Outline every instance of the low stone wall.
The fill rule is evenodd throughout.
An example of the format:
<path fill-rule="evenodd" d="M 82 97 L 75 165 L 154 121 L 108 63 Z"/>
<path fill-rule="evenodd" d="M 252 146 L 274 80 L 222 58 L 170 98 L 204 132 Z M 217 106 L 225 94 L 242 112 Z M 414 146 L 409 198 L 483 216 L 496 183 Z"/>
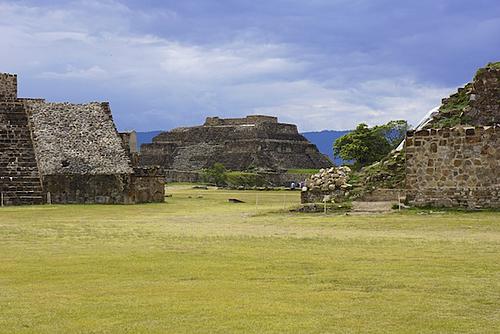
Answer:
<path fill-rule="evenodd" d="M 132 189 L 130 197 L 132 202 L 137 203 L 160 203 L 164 202 L 165 196 L 165 180 L 157 168 L 134 168 L 134 173 L 131 178 L 131 185 Z"/>
<path fill-rule="evenodd" d="M 153 202 L 160 203 L 164 201 L 165 192 L 164 187 L 164 178 L 156 173 L 154 170 L 142 169 L 135 169 L 134 174 L 108 175 L 47 175 L 43 177 L 43 190 L 45 198 L 50 198 L 51 203 L 56 204 L 127 204 L 148 203 Z"/>
<path fill-rule="evenodd" d="M 411 205 L 420 206 L 481 208 L 500 208 L 500 127 L 487 127 L 451 128 L 423 130 L 415 132 L 408 132 L 406 140 L 406 180 L 407 200 Z"/>
<path fill-rule="evenodd" d="M 56 204 L 133 204 L 133 199 L 131 196 L 129 175 L 124 174 L 120 175 L 44 175 L 43 182 L 44 195 L 50 197 L 51 203 Z"/>

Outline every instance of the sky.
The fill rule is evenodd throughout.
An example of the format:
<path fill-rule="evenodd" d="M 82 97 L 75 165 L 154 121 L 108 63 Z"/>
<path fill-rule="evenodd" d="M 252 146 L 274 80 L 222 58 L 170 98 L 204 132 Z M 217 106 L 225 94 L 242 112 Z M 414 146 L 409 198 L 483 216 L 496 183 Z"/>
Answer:
<path fill-rule="evenodd" d="M 207 116 L 238 117 L 250 114 L 276 115 L 282 122 L 296 123 L 301 131 L 353 129 L 360 122 L 374 125 L 397 119 L 405 119 L 414 124 L 445 97 L 470 80 L 477 69 L 491 61 L 500 61 L 500 0 L 422 0 L 416 1 L 386 0 L 167 0 L 0 1 L 0 72 L 18 73 L 20 97 L 43 97 L 50 101 L 67 101 L 77 103 L 93 101 L 109 101 L 119 130 L 168 130 L 175 127 L 202 124 Z"/>

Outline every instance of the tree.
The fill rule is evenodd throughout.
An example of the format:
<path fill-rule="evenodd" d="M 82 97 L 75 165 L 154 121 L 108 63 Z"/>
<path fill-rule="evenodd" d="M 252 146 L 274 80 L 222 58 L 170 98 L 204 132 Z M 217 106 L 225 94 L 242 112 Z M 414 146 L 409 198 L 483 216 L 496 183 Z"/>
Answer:
<path fill-rule="evenodd" d="M 345 160 L 355 161 L 354 167 L 359 168 L 373 163 L 380 160 L 399 144 L 404 137 L 408 128 L 407 121 L 392 121 L 387 124 L 370 128 L 364 123 L 359 124 L 354 131 L 336 140 L 334 144 L 334 154 Z"/>
<path fill-rule="evenodd" d="M 206 183 L 207 182 L 212 183 L 216 185 L 217 186 L 223 186 L 227 184 L 227 171 L 225 167 L 222 163 L 215 163 L 212 167 L 204 170 L 203 177 Z"/>
<path fill-rule="evenodd" d="M 406 134 L 410 127 L 407 121 L 403 120 L 394 120 L 396 121 L 391 121 L 384 125 L 376 126 L 374 128 L 375 131 L 379 131 L 383 137 L 387 139 L 392 148 L 396 148 L 405 138 Z"/>

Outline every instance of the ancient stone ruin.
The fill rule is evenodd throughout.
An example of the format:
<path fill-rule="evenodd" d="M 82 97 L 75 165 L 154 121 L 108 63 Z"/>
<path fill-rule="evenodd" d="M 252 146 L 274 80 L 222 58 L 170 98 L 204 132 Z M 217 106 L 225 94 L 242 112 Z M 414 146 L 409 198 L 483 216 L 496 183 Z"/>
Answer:
<path fill-rule="evenodd" d="M 444 99 L 438 113 L 423 130 L 407 133 L 406 148 L 406 192 L 409 203 L 416 206 L 433 206 L 479 208 L 500 208 L 500 63 L 491 63 L 478 71 L 472 82 L 448 98 Z"/>
<path fill-rule="evenodd" d="M 365 168 L 358 173 L 353 183 L 354 189 L 350 194 L 352 199 L 358 198 L 368 201 L 395 201 L 404 196 L 410 205 L 419 206 L 479 208 L 500 208 L 500 63 L 491 63 L 477 72 L 473 81 L 448 98 L 443 99 L 441 108 L 416 131 L 408 131 L 403 151 L 394 151 L 381 161 Z M 312 178 L 306 182 L 311 185 L 302 195 L 303 203 L 320 202 L 327 196 L 333 200 L 339 201 L 343 198 L 341 192 L 328 186 L 330 177 L 326 176 L 319 181 Z"/>
<path fill-rule="evenodd" d="M 154 138 L 152 144 L 142 144 L 141 149 L 141 163 L 147 166 L 158 165 L 166 170 L 187 171 L 194 171 L 211 167 L 216 163 L 222 163 L 227 169 L 241 171 L 253 169 L 267 170 L 316 169 L 332 166 L 331 160 L 319 152 L 315 145 L 299 134 L 296 125 L 279 123 L 276 117 L 255 115 L 244 118 L 226 119 L 215 117 L 207 118 L 205 124 L 201 126 L 178 128 L 168 132 L 164 132 Z"/>
<path fill-rule="evenodd" d="M 162 202 L 164 198 L 164 189 L 163 180 L 156 170 L 135 167 L 132 162 L 133 146 L 130 134 L 119 134 L 116 129 L 108 103 L 71 104 L 67 103 L 48 103 L 41 99 L 22 99 L 17 97 L 17 76 L 9 74 L 0 74 L 0 190 L 3 204 L 39 204 L 47 202 L 56 203 L 96 203 L 123 204 L 147 202 Z"/>

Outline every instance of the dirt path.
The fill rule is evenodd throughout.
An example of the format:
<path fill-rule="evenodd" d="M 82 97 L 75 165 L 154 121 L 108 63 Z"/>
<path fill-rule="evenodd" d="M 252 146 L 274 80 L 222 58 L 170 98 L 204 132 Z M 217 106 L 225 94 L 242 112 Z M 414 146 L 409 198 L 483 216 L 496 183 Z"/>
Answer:
<path fill-rule="evenodd" d="M 366 202 L 358 201 L 354 201 L 351 213 L 360 214 L 369 213 L 367 214 L 378 213 L 384 213 L 391 212 L 394 202 L 388 201 Z"/>

